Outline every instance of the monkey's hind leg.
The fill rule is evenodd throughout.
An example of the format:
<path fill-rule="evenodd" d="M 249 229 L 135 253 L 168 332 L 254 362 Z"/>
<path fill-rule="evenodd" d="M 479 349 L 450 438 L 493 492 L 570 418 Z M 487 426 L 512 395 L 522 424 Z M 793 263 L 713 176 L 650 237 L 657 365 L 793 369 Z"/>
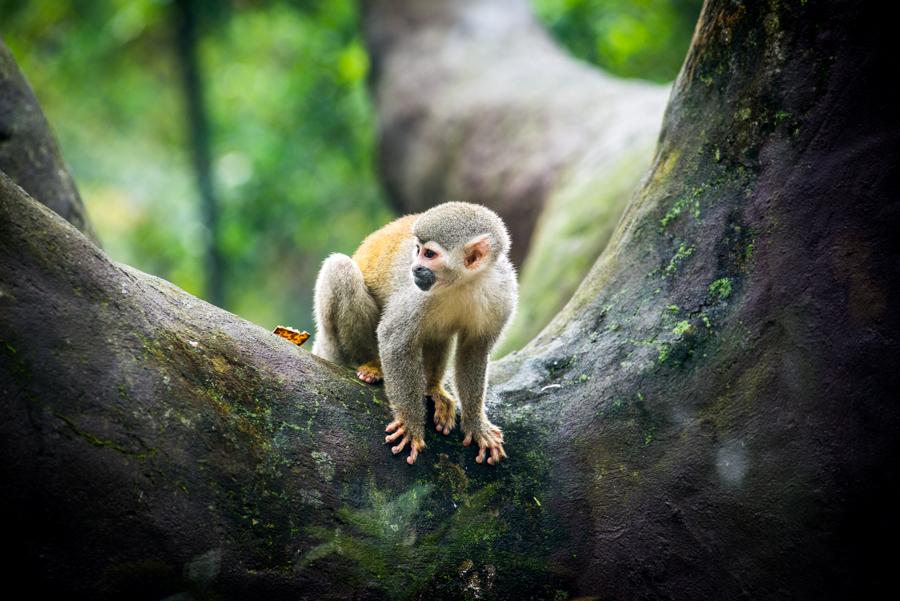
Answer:
<path fill-rule="evenodd" d="M 370 384 L 377 384 L 384 378 L 379 359 L 373 361 L 369 361 L 358 366 L 356 373 L 358 378 Z"/>
<path fill-rule="evenodd" d="M 316 324 L 316 339 L 313 349 L 314 354 L 343 365 L 358 366 L 357 374 L 360 379 L 373 384 L 381 380 L 376 333 L 380 311 L 366 287 L 362 273 L 354 261 L 348 256 L 336 253 L 328 257 L 323 264 L 315 285 L 314 299 Z"/>

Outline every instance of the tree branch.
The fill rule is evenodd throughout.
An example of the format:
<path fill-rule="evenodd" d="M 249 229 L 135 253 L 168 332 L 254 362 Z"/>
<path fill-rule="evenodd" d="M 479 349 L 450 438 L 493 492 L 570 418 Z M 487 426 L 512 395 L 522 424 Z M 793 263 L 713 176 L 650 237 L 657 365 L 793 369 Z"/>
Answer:
<path fill-rule="evenodd" d="M 474 464 L 475 450 L 461 446 L 461 438 L 428 434 L 429 448 L 414 468 L 390 454 L 382 429 L 391 419 L 381 390 L 358 382 L 350 371 L 327 364 L 266 331 L 187 294 L 164 281 L 110 261 L 83 236 L 0 173 L 0 386 L 6 407 L 0 427 L 4 513 L 25 545 L 15 568 L 41 574 L 35 585 L 47 592 L 69 591 L 77 596 L 159 598 L 182 591 L 198 595 L 252 596 L 317 591 L 317 598 L 344 599 L 360 588 L 397 584 L 391 594 L 437 586 L 462 592 L 466 581 L 431 582 L 436 569 L 451 572 L 478 550 L 533 558 L 498 579 L 512 590 L 523 590 L 516 578 L 553 590 L 558 578 L 534 567 L 545 557 L 543 549 L 519 537 L 521 523 L 539 534 L 543 516 L 533 511 L 545 467 L 527 454 L 540 440 L 535 423 L 509 430 L 518 441 L 509 450 L 520 455 L 517 467 L 499 471 Z M 515 498 L 499 492 L 517 486 Z"/>
<path fill-rule="evenodd" d="M 451 198 L 489 205 L 505 219 L 512 237 L 512 259 L 521 270 L 520 284 L 521 310 L 508 330 L 501 353 L 522 347 L 541 330 L 569 299 L 607 243 L 613 229 L 651 159 L 669 87 L 618 79 L 571 58 L 560 49 L 534 19 L 526 0 L 366 0 L 363 24 L 373 65 L 372 87 L 378 111 L 379 167 L 389 197 L 402 212 L 418 212 Z"/>
<path fill-rule="evenodd" d="M 7 48 L 0 39 L 0 171 L 4 172 L 33 196 L 67 220 L 98 244 L 98 239 L 87 217 L 84 207 L 73 180 L 62 160 L 57 143 L 32 91 Z"/>

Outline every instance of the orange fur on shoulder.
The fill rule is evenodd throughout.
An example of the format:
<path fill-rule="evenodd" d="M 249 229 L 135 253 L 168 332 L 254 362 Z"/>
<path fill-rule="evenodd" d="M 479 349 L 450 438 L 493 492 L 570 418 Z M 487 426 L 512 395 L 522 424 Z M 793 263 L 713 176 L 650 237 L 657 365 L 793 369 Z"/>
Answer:
<path fill-rule="evenodd" d="M 412 237 L 412 227 L 419 215 L 415 214 L 399 218 L 366 237 L 352 257 L 361 270 L 367 287 L 379 306 L 383 306 L 384 301 L 390 294 L 391 279 L 393 271 L 392 267 L 397 253 L 403 247 L 403 243 Z"/>

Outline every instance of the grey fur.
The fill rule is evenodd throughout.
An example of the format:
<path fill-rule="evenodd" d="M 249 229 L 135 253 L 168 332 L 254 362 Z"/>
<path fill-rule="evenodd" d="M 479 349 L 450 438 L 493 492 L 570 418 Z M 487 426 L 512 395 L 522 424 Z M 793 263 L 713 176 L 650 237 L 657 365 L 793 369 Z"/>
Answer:
<path fill-rule="evenodd" d="M 491 426 L 484 411 L 484 399 L 486 388 L 488 357 L 491 345 L 479 340 L 458 343 L 456 352 L 455 371 L 456 388 L 461 407 L 461 427 L 464 432 L 487 432 Z"/>
<path fill-rule="evenodd" d="M 314 292 L 314 308 L 316 324 L 316 337 L 312 353 L 337 363 L 356 366 L 378 358 L 378 349 L 375 333 L 380 313 L 376 303 L 366 288 L 361 271 L 351 258 L 335 252 L 324 261 L 316 281 Z"/>
<path fill-rule="evenodd" d="M 455 249 L 480 234 L 490 234 L 499 246 L 497 256 L 509 254 L 510 240 L 507 230 L 500 217 L 490 209 L 476 204 L 460 202 L 447 202 L 430 209 L 421 215 L 413 227 L 413 232 L 423 243 L 432 240 L 447 249 Z"/>
<path fill-rule="evenodd" d="M 426 387 L 421 326 L 423 321 L 424 304 L 421 297 L 427 294 L 412 286 L 397 293 L 390 299 L 377 328 L 378 345 L 384 377 L 385 391 L 395 416 L 406 424 L 407 431 L 412 437 L 424 437 L 425 411 L 423 400 Z"/>

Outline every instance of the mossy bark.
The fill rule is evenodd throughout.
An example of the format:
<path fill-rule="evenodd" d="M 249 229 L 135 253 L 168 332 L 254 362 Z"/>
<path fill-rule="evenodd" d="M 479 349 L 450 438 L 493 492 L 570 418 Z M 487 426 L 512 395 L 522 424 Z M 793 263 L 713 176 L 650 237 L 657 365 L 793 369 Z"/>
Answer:
<path fill-rule="evenodd" d="M 866 597 L 891 585 L 893 558 L 871 539 L 891 541 L 898 533 L 900 414 L 897 404 L 899 246 L 897 93 L 881 86 L 892 56 L 878 6 L 866 2 L 739 4 L 708 1 L 673 96 L 652 169 L 601 257 L 570 302 L 531 345 L 492 365 L 489 412 L 506 431 L 511 459 L 497 468 L 476 465 L 457 437 L 428 436 L 426 454 L 411 468 L 380 444 L 388 412 L 379 390 L 362 386 L 349 374 L 155 278 L 111 262 L 87 240 L 4 178 L 0 182 L 0 351 L 2 511 L 21 546 L 11 565 L 38 592 L 72 591 L 82 597 L 282 598 L 687 599 Z"/>

